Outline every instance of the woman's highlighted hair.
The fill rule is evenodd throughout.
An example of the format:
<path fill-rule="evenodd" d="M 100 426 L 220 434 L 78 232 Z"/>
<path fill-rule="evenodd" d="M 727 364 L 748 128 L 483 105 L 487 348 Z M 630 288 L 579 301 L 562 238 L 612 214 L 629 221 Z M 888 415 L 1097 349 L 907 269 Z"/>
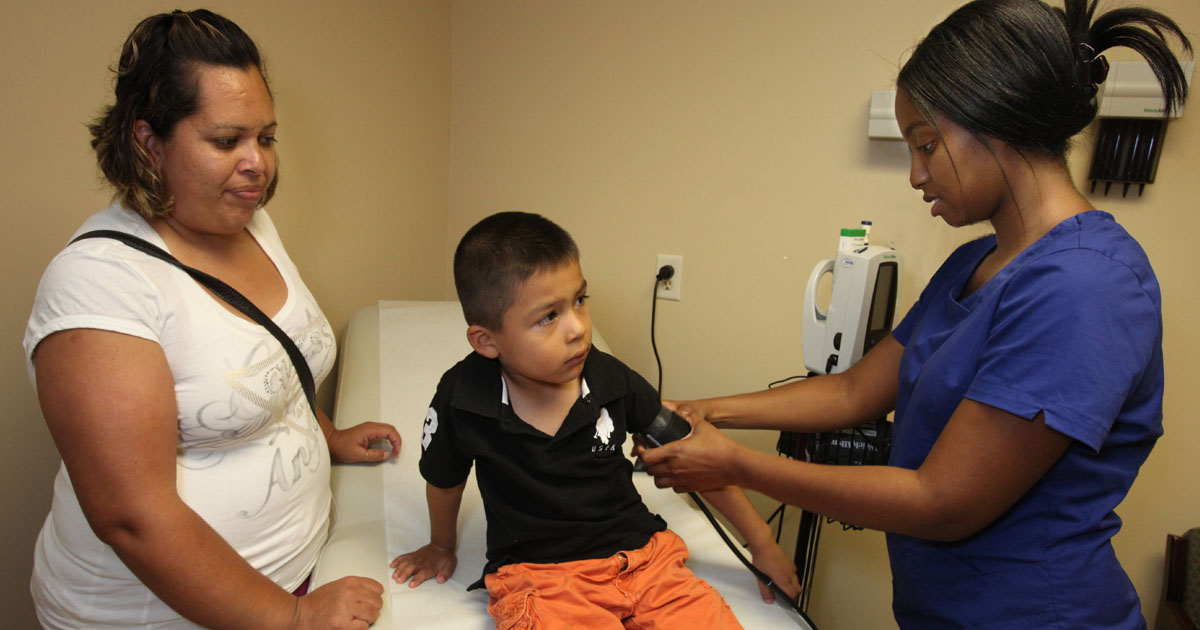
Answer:
<path fill-rule="evenodd" d="M 135 137 L 135 122 L 145 120 L 157 136 L 169 139 L 178 122 L 198 110 L 198 66 L 207 65 L 247 70 L 254 68 L 266 79 L 261 56 L 255 44 L 243 30 L 229 19 L 202 9 L 188 12 L 176 11 L 155 15 L 142 20 L 125 41 L 116 69 L 115 101 L 89 127 L 100 170 L 116 190 L 116 197 L 127 208 L 148 218 L 169 212 L 173 202 L 147 152 Z M 259 202 L 264 206 L 274 193 L 279 178 L 276 174 Z"/>

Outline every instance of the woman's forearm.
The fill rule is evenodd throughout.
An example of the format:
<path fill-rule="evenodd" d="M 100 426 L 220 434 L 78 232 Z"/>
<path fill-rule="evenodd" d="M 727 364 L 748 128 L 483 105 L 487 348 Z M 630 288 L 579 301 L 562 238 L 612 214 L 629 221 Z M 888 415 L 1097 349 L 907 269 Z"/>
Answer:
<path fill-rule="evenodd" d="M 39 345 L 36 363 L 38 393 L 47 425 L 71 477 L 73 489 L 90 527 L 150 590 L 181 614 L 206 627 L 288 628 L 296 611 L 296 598 L 256 571 L 179 496 L 176 479 L 178 426 L 173 377 L 160 346 L 147 340 L 104 331 L 75 329 L 52 334 Z"/>
<path fill-rule="evenodd" d="M 138 578 L 162 600 L 183 616 L 207 628 L 239 628 L 286 629 L 296 627 L 298 598 L 281 588 L 252 567 L 214 530 L 182 501 L 158 507 L 152 517 L 129 519 L 98 533 Z"/>

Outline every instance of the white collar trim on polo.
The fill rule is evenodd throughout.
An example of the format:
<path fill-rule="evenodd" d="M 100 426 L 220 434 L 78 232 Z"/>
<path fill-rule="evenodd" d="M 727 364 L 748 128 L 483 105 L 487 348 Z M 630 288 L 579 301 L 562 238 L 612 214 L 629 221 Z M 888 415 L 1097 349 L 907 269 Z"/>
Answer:
<path fill-rule="evenodd" d="M 501 374 L 502 389 L 501 396 L 502 400 L 501 401 L 503 405 L 511 406 L 509 399 L 507 383 L 503 374 Z M 581 389 L 580 398 L 583 398 L 590 394 L 590 389 L 585 379 L 581 377 Z"/>

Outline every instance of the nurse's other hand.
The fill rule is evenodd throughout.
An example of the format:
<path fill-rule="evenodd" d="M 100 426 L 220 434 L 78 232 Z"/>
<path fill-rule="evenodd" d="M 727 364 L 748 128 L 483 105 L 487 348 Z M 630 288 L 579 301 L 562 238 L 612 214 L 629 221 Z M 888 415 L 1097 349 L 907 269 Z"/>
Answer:
<path fill-rule="evenodd" d="M 710 406 L 703 400 L 678 401 L 676 400 L 663 400 L 662 404 L 690 421 L 698 418 L 707 420 L 711 412 Z"/>

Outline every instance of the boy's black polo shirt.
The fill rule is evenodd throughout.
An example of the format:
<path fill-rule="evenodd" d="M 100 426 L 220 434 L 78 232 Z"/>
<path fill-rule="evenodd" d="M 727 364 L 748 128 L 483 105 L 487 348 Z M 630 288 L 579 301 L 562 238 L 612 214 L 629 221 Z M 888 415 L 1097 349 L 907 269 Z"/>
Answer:
<path fill-rule="evenodd" d="M 629 432 L 640 432 L 655 416 L 661 404 L 653 387 L 620 361 L 592 347 L 581 374 L 590 391 L 573 405 L 557 434 L 551 438 L 520 419 L 502 400 L 500 362 L 472 353 L 443 375 L 425 421 L 420 470 L 426 480 L 435 487 L 450 488 L 465 482 L 474 461 L 487 521 L 487 561 L 485 575 L 507 564 L 523 562 L 552 563 L 608 557 L 620 551 L 643 547 L 654 533 L 666 529 L 666 523 L 646 508 L 632 482 L 632 463 L 623 455 Z"/>

